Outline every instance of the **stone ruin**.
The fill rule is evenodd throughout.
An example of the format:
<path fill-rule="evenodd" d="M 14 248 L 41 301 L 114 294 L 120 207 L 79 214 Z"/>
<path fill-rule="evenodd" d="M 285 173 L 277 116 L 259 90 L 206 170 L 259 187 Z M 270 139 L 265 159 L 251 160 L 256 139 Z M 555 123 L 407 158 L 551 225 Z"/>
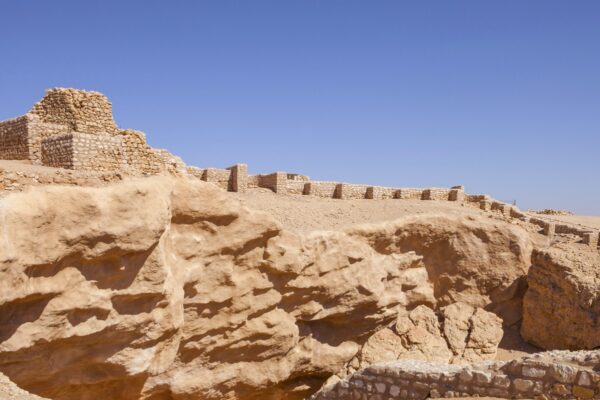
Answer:
<path fill-rule="evenodd" d="M 155 174 L 172 167 L 173 163 L 177 164 L 177 160 L 166 151 L 153 149 L 146 143 L 144 132 L 119 128 L 113 119 L 112 104 L 103 94 L 97 92 L 60 88 L 55 88 L 47 91 L 42 100 L 33 106 L 27 114 L 10 120 L 0 122 L 0 159 L 17 160 L 27 160 L 36 165 L 86 171 L 105 172 L 124 172 L 132 174 Z"/>
<path fill-rule="evenodd" d="M 42 100 L 23 116 L 0 122 L 0 159 L 29 161 L 33 164 L 76 171 L 137 175 L 148 175 L 165 173 L 177 173 L 197 178 L 233 192 L 244 192 L 249 188 L 267 188 L 278 194 L 305 195 L 337 199 L 398 199 L 452 201 L 474 205 L 486 211 L 496 211 L 509 218 L 517 218 L 540 227 L 543 234 L 551 237 L 557 234 L 570 234 L 580 237 L 583 243 L 595 248 L 600 246 L 600 231 L 552 221 L 547 218 L 528 217 L 513 205 L 495 200 L 486 195 L 474 195 L 466 194 L 462 185 L 449 188 L 397 188 L 324 181 L 314 181 L 303 175 L 284 172 L 250 175 L 246 164 L 236 164 L 226 169 L 189 167 L 179 158 L 165 150 L 152 148 L 146 142 L 145 134 L 141 131 L 119 128 L 113 119 L 112 104 L 102 93 L 75 89 L 56 88 L 48 90 Z M 11 182 L 5 182 L 0 175 L 0 187 L 11 188 Z"/>

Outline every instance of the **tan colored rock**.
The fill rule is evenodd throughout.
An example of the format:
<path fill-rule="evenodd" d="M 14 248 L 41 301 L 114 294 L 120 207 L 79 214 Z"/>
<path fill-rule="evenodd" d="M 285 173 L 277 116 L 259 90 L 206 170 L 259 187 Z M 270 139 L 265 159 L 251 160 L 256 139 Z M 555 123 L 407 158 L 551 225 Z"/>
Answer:
<path fill-rule="evenodd" d="M 225 192 L 204 182 L 154 177 L 97 188 L 42 186 L 0 198 L 0 371 L 26 390 L 58 400 L 101 398 L 136 399 L 303 399 L 316 390 L 326 379 L 350 363 L 356 364 L 362 344 L 377 331 L 371 350 L 363 350 L 367 358 L 379 359 L 377 343 L 396 342 L 385 328 L 409 310 L 410 327 L 402 338 L 406 353 L 432 357 L 431 342 L 449 359 L 453 353 L 442 345 L 441 327 L 430 308 L 446 304 L 453 295 L 459 296 L 458 284 L 467 285 L 471 307 L 480 304 L 501 307 L 514 300 L 514 288 L 525 265 L 522 259 L 528 243 L 514 227 L 479 221 L 450 220 L 447 230 L 435 227 L 445 221 L 437 217 L 423 217 L 351 232 L 316 232 L 302 236 L 285 231 L 265 214 L 243 208 Z M 477 250 L 497 271 L 483 266 L 476 256 Z M 452 269 L 445 257 L 453 257 L 459 267 Z M 406 239 L 405 229 L 423 236 Z M 487 284 L 476 290 L 479 281 Z"/>
<path fill-rule="evenodd" d="M 454 355 L 455 362 L 476 362 L 495 358 L 499 343 L 503 337 L 502 320 L 497 316 L 480 308 L 476 309 L 464 303 L 455 303 L 444 308 L 442 312 L 444 323 L 443 333 Z"/>
<path fill-rule="evenodd" d="M 586 249 L 582 246 L 560 246 L 556 248 L 533 251 L 532 266 L 528 275 L 528 288 L 523 301 L 523 321 L 521 332 L 524 339 L 540 347 L 547 349 L 592 349 L 600 347 L 600 253 Z"/>
<path fill-rule="evenodd" d="M 480 308 L 475 308 L 463 303 L 455 303 L 444 308 L 438 315 L 429 307 L 421 305 L 409 312 L 400 312 L 393 329 L 385 328 L 380 330 L 368 338 L 359 352 L 356 365 L 351 362 L 346 368 L 341 375 L 354 369 L 363 368 L 376 363 L 401 359 L 407 359 L 429 361 L 445 363 L 459 363 L 474 362 L 493 359 L 503 335 L 502 320 L 495 315 Z"/>
<path fill-rule="evenodd" d="M 444 338 L 441 334 L 437 315 L 431 308 L 421 305 L 416 308 L 409 313 L 399 315 L 395 327 L 395 331 L 401 338 L 406 350 L 401 354 L 399 358 L 447 362 L 451 359 L 452 355 Z"/>
<path fill-rule="evenodd" d="M 45 400 L 38 396 L 29 393 L 21 389 L 7 378 L 7 377 L 0 373 L 0 399 L 13 400 Z"/>
<path fill-rule="evenodd" d="M 378 252 L 382 254 L 403 253 L 410 250 L 423 257 L 423 262 L 433 286 L 437 309 L 456 302 L 466 303 L 474 307 L 484 307 L 500 316 L 506 325 L 512 325 L 521 319 L 521 301 L 525 286 L 525 276 L 529 268 L 532 244 L 527 232 L 516 226 L 490 219 L 449 215 L 418 215 L 401 218 L 395 221 L 376 225 L 368 225 L 348 230 L 349 234 L 360 238 L 368 243 Z"/>

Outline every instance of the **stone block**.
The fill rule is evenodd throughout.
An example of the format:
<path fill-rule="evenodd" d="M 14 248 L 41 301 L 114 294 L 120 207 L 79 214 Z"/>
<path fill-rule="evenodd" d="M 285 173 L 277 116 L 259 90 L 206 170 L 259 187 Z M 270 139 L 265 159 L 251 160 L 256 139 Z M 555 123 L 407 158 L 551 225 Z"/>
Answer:
<path fill-rule="evenodd" d="M 242 193 L 246 192 L 248 185 L 248 168 L 247 164 L 236 164 L 226 169 L 231 171 L 229 186 L 229 190 L 233 192 L 237 192 Z"/>

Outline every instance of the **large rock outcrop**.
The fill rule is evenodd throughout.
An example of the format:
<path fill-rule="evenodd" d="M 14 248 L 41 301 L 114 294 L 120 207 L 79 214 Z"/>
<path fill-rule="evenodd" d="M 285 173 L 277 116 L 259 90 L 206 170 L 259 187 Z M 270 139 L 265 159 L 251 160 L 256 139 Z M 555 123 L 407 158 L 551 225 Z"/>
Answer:
<path fill-rule="evenodd" d="M 422 256 L 429 279 L 433 285 L 437 308 L 458 302 L 462 302 L 491 311 L 502 317 L 505 325 L 513 325 L 521 319 L 521 300 L 526 287 L 525 278 L 529 267 L 533 246 L 529 235 L 521 228 L 495 220 L 470 216 L 442 215 L 416 215 L 403 218 L 393 222 L 350 229 L 349 234 L 367 242 L 380 254 L 395 254 L 413 251 Z"/>
<path fill-rule="evenodd" d="M 523 321 L 521 332 L 524 339 L 540 347 L 547 349 L 592 349 L 600 347 L 600 255 L 597 251 L 565 246 L 554 248 L 534 251 L 528 277 L 528 289 L 523 300 Z"/>
<path fill-rule="evenodd" d="M 285 231 L 266 215 L 243 208 L 223 191 L 203 182 L 154 177 L 98 188 L 46 186 L 0 199 L 0 371 L 29 391 L 53 399 L 281 399 L 304 398 L 350 361 L 371 334 L 394 321 L 400 313 L 424 304 L 436 309 L 459 300 L 473 307 L 503 312 L 519 300 L 516 288 L 526 269 L 529 244 L 518 228 L 497 222 L 420 217 L 349 232 L 316 232 L 302 237 Z M 408 239 L 404 231 L 418 233 Z"/>

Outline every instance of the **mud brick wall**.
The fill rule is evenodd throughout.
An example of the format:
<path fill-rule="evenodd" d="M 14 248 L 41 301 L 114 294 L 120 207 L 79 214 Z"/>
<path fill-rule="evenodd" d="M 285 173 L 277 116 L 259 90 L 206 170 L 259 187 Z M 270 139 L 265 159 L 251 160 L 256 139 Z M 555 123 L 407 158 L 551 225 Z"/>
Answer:
<path fill-rule="evenodd" d="M 447 397 L 488 396 L 492 397 L 530 399 L 543 394 L 549 399 L 571 399 L 575 398 L 596 399 L 600 398 L 600 372 L 594 370 L 600 361 L 597 352 L 578 352 L 562 355 L 556 351 L 507 362 L 499 362 L 485 363 L 466 366 L 439 364 L 415 360 L 403 360 L 373 365 L 364 369 L 333 385 L 323 389 L 311 398 L 315 400 L 370 399 L 374 400 L 391 399 L 424 399 L 432 397 Z M 592 357 L 587 362 L 584 357 Z"/>
<path fill-rule="evenodd" d="M 29 160 L 29 149 L 28 118 L 24 116 L 13 119 L 0 122 L 0 159 L 25 160 Z"/>
<path fill-rule="evenodd" d="M 112 104 L 102 93 L 72 89 L 56 88 L 47 91 L 43 99 L 32 107 L 30 114 L 37 116 L 41 122 L 64 125 L 69 128 L 70 131 L 92 133 L 101 133 L 116 134 L 118 129 L 113 119 L 112 110 Z"/>

